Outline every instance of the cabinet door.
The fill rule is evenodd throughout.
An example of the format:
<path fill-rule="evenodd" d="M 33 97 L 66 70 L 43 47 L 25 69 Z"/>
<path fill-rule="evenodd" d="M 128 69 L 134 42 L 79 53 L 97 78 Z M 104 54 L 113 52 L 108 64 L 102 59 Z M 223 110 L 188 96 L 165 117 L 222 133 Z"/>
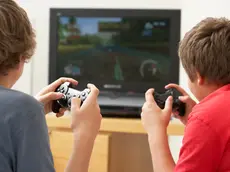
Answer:
<path fill-rule="evenodd" d="M 53 130 L 53 131 L 50 132 L 50 139 L 51 149 L 53 154 L 56 172 L 63 172 L 67 164 L 67 163 L 72 151 L 73 141 L 73 137 L 71 132 Z M 89 172 L 108 172 L 109 153 L 110 135 L 108 134 L 99 134 L 96 139 L 92 154 L 89 168 Z"/>

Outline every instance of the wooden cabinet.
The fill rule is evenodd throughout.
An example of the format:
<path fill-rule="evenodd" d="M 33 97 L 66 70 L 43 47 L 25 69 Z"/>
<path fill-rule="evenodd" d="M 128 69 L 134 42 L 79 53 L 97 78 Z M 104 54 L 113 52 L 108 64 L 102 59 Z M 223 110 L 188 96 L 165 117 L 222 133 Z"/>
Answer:
<path fill-rule="evenodd" d="M 140 120 L 124 119 L 103 119 L 100 132 L 96 138 L 94 147 L 90 163 L 89 172 L 153 172 L 152 168 L 151 157 L 147 137 L 143 128 L 142 127 Z M 66 166 L 68 160 L 70 156 L 72 149 L 73 141 L 72 132 L 69 127 L 70 125 L 70 116 L 65 116 L 61 118 L 57 118 L 53 116 L 47 115 L 47 122 L 49 129 L 50 141 L 52 153 L 54 158 L 55 168 L 57 172 L 63 172 Z M 181 124 L 175 123 L 171 123 L 168 129 L 168 135 L 183 135 L 184 128 Z"/>
<path fill-rule="evenodd" d="M 73 137 L 71 132 L 66 131 L 62 131 L 52 130 L 50 133 L 50 139 L 51 149 L 53 154 L 56 172 L 63 172 L 66 166 L 68 160 L 70 156 L 72 149 Z M 95 143 L 91 159 L 89 171 L 93 172 L 95 168 L 97 172 L 106 172 L 108 171 L 108 167 L 109 151 L 110 135 L 108 134 L 100 134 L 95 141 Z"/>

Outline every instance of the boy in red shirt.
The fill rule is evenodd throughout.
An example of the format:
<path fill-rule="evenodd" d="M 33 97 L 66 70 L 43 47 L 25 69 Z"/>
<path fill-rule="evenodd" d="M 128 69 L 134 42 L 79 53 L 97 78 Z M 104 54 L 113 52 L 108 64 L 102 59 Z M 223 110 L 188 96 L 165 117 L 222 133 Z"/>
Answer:
<path fill-rule="evenodd" d="M 181 149 L 178 161 L 176 165 L 169 150 L 168 138 L 166 130 L 169 123 L 172 112 L 172 97 L 168 97 L 165 107 L 162 111 L 157 105 L 153 98 L 154 90 L 150 88 L 146 93 L 146 101 L 143 106 L 142 115 L 142 122 L 148 134 L 149 143 L 152 157 L 154 172 L 225 172 L 230 171 L 230 83 L 230 21 L 224 18 L 206 18 L 199 23 L 188 32 L 180 43 L 179 50 L 179 56 L 183 66 L 188 76 L 189 80 L 188 84 L 191 91 L 200 103 L 196 104 L 182 88 L 174 84 L 167 85 L 166 88 L 173 87 L 179 90 L 184 95 L 179 99 L 186 103 L 186 117 L 179 118 L 186 126 L 183 141 L 183 145 Z"/>

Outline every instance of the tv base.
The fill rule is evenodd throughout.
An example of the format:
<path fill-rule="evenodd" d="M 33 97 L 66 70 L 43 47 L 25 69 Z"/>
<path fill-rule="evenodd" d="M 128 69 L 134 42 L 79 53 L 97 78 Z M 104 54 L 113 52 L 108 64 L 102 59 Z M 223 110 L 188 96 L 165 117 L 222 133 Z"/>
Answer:
<path fill-rule="evenodd" d="M 111 107 L 109 106 L 105 107 L 106 106 L 100 106 L 102 116 L 104 117 L 113 118 L 140 118 L 141 110 L 141 108 L 135 107 L 115 107 L 117 106 Z"/>
<path fill-rule="evenodd" d="M 99 96 L 98 98 L 98 102 L 100 106 L 102 116 L 104 117 L 111 118 L 138 118 L 142 117 L 140 116 L 143 104 L 144 104 L 144 97 L 138 96 L 124 96 L 114 97 L 112 98 L 108 96 Z"/>
<path fill-rule="evenodd" d="M 121 118 L 126 119 L 141 119 L 141 116 L 139 115 L 131 115 L 123 114 L 119 115 L 111 114 L 102 114 L 102 117 L 105 118 L 116 118 L 123 119 Z"/>

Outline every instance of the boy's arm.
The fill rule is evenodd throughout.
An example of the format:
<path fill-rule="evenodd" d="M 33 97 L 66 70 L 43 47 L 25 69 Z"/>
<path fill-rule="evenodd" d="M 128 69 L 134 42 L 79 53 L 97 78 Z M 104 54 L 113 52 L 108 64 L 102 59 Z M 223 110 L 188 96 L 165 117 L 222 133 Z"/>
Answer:
<path fill-rule="evenodd" d="M 177 172 L 184 172 L 185 170 L 191 172 L 203 171 L 207 172 L 216 171 L 217 168 L 221 158 L 222 153 L 224 149 L 221 145 L 221 140 L 215 131 L 199 119 L 195 118 L 194 118 L 189 121 L 185 131 L 185 135 L 183 141 L 183 145 L 181 149 L 179 159 L 174 171 Z"/>
<path fill-rule="evenodd" d="M 77 170 L 80 172 L 87 172 L 88 170 L 90 159 L 94 143 L 95 138 L 86 135 L 74 134 L 74 138 L 73 149 L 69 160 L 67 166 L 65 170 L 65 172 L 74 172 Z"/>
<path fill-rule="evenodd" d="M 158 130 L 156 130 L 156 133 L 148 136 L 150 148 L 152 160 L 154 172 L 173 172 L 175 165 L 175 163 L 171 154 L 168 142 L 168 136 L 166 130 L 165 130 L 161 128 Z"/>

